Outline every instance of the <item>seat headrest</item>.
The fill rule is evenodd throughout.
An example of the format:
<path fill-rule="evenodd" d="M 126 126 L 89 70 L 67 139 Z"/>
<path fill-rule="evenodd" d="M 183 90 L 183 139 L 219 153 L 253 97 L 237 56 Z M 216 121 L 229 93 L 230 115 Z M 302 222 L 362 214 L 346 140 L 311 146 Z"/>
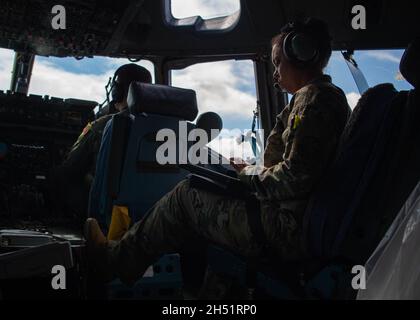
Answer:
<path fill-rule="evenodd" d="M 129 110 L 133 115 L 137 115 L 141 113 L 146 113 L 163 115 L 176 117 L 184 120 L 193 121 L 196 117 L 198 113 L 196 94 L 195 91 L 189 89 L 185 89 L 162 85 L 149 84 L 138 82 L 133 82 L 130 84 L 127 101 Z"/>
<path fill-rule="evenodd" d="M 420 37 L 418 37 L 408 46 L 404 53 L 400 63 L 400 71 L 404 78 L 416 88 L 420 81 L 419 77 L 420 71 Z"/>
<path fill-rule="evenodd" d="M 208 112 L 201 114 L 198 118 L 196 122 L 196 127 L 200 129 L 203 129 L 207 134 L 210 139 L 212 131 L 213 130 L 217 130 L 220 132 L 223 128 L 223 122 L 221 118 L 217 113 L 211 112 Z"/>

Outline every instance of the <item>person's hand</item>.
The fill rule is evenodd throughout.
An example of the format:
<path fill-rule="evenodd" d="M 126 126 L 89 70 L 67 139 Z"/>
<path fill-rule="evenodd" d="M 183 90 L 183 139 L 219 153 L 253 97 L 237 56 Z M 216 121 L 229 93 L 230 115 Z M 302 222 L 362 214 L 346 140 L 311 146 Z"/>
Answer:
<path fill-rule="evenodd" d="M 238 174 L 242 172 L 243 169 L 249 165 L 241 159 L 235 158 L 230 158 L 230 163 L 232 167 L 236 170 Z"/>

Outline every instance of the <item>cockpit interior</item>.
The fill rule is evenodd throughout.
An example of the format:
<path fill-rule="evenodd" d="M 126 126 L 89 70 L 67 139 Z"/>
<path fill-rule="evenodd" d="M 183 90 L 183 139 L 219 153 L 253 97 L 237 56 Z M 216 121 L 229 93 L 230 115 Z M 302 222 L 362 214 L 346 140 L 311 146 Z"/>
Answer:
<path fill-rule="evenodd" d="M 420 286 L 413 281 L 408 296 L 382 295 L 369 291 L 362 293 L 352 288 L 353 266 L 366 266 L 368 273 L 383 269 L 370 267 L 382 263 L 379 254 L 391 254 L 389 245 L 398 235 L 399 226 L 419 235 L 419 225 L 407 223 L 419 204 L 420 158 L 419 56 L 420 43 L 417 12 L 408 2 L 385 0 L 342 0 L 338 1 L 272 0 L 186 1 L 190 4 L 212 7 L 208 15 L 185 10 L 193 8 L 180 0 L 0 0 L 0 58 L 0 86 L 0 263 L 0 299 L 131 299 L 135 300 L 230 299 L 335 299 L 420 297 Z M 250 195 L 241 184 L 229 162 L 216 162 L 228 158 L 226 150 L 242 144 L 252 158 L 257 152 L 256 140 L 266 142 L 278 115 L 290 102 L 291 96 L 274 85 L 271 40 L 287 22 L 303 17 L 316 17 L 326 22 L 330 28 L 333 54 L 327 70 L 345 91 L 352 113 L 345 127 L 334 162 L 310 196 L 303 223 L 305 245 L 310 257 L 304 261 L 285 262 L 267 255 L 257 261 L 242 256 L 215 243 L 206 243 L 204 251 L 193 246 L 185 252 L 170 252 L 162 256 L 132 288 L 117 280 L 107 284 L 97 280 L 87 261 L 83 225 L 87 217 L 95 217 L 108 235 L 114 234 L 112 217 L 115 212 L 129 212 L 130 224 L 140 221 L 155 204 L 184 179 L 236 199 L 244 199 Z M 142 64 L 152 73 L 153 84 L 131 83 L 127 98 L 128 116 L 114 113 L 101 140 L 94 176 L 82 181 L 59 175 L 66 156 L 89 124 L 112 112 L 106 87 L 112 75 L 101 71 L 114 69 L 124 63 Z M 240 127 L 250 132 L 234 139 L 212 136 L 209 146 L 223 140 L 226 144 L 208 148 L 210 163 L 205 165 L 187 164 L 159 165 L 155 156 L 161 144 L 154 139 L 160 129 L 170 129 L 180 135 L 183 129 L 230 130 Z M 66 273 L 66 290 L 54 290 L 52 266 L 64 266 Z M 365 21 L 355 28 L 356 7 L 363 9 Z M 411 250 L 413 262 L 404 260 L 407 266 L 420 260 L 419 254 L 407 246 L 403 250 Z M 178 141 L 175 148 L 190 148 L 190 141 Z M 393 270 L 385 270 L 381 275 L 386 279 Z M 264 130 L 258 139 L 257 129 Z"/>

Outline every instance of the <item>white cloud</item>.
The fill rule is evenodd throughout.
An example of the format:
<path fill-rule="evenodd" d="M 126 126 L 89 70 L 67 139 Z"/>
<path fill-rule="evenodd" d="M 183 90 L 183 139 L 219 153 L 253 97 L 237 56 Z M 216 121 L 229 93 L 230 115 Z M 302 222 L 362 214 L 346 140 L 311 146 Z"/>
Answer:
<path fill-rule="evenodd" d="M 370 57 L 375 58 L 382 61 L 386 61 L 390 62 L 397 63 L 399 64 L 401 59 L 398 57 L 389 52 L 376 50 L 374 51 L 369 51 L 365 52 L 365 55 Z"/>
<path fill-rule="evenodd" d="M 100 103 L 105 99 L 105 86 L 109 79 L 113 74 L 116 68 L 126 63 L 130 63 L 126 59 L 96 58 L 94 59 L 101 59 L 101 63 L 105 63 L 105 72 L 99 75 L 95 75 L 87 73 L 76 73 L 68 71 L 58 67 L 57 63 L 53 63 L 45 60 L 41 61 L 35 58 L 35 63 L 33 68 L 31 81 L 29 89 L 29 94 L 46 95 L 63 98 L 75 98 L 96 101 Z M 9 89 L 10 85 L 14 53 L 12 50 L 8 50 L 0 49 L 0 89 L 5 90 Z M 153 74 L 153 66 L 151 62 L 143 61 L 140 64 L 148 69 Z"/>
<path fill-rule="evenodd" d="M 252 116 L 252 112 L 256 106 L 256 100 L 255 96 L 240 90 L 237 86 L 244 83 L 245 74 L 241 72 L 241 77 L 234 69 L 235 61 L 222 61 L 224 62 L 208 63 L 195 65 L 181 71 L 175 71 L 172 77 L 172 82 L 174 86 L 190 88 L 196 91 L 200 112 L 213 111 L 220 114 L 221 117 L 235 117 L 242 120 L 248 119 Z M 253 79 L 254 74 L 250 73 L 248 76 Z"/>
<path fill-rule="evenodd" d="M 240 9 L 240 0 L 172 0 L 172 14 L 177 18 L 184 18 L 198 15 L 206 19 L 219 16 L 223 16 L 232 14 Z"/>
<path fill-rule="evenodd" d="M 353 110 L 357 104 L 361 96 L 361 95 L 355 92 L 351 92 L 347 94 L 346 95 L 347 100 L 349 104 L 349 105 L 351 108 Z"/>
<path fill-rule="evenodd" d="M 76 98 L 96 101 L 100 103 L 105 99 L 105 85 L 118 67 L 129 62 L 124 59 L 115 59 L 107 58 L 101 61 L 102 64 L 104 60 L 106 64 L 106 71 L 99 75 L 76 73 L 71 72 L 58 68 L 56 65 L 49 62 L 35 62 L 29 93 L 34 94 L 55 96 L 63 98 Z M 138 63 L 147 68 L 153 75 L 153 65 L 149 62 Z"/>
<path fill-rule="evenodd" d="M 43 62 L 41 63 L 36 63 L 34 67 L 30 87 L 30 93 L 33 94 L 54 96 L 64 98 L 74 98 L 90 100 L 101 102 L 104 98 L 104 87 L 107 82 L 109 74 L 108 73 L 97 76 L 98 75 L 84 74 L 78 74 L 59 69 L 52 64 L 47 62 Z"/>

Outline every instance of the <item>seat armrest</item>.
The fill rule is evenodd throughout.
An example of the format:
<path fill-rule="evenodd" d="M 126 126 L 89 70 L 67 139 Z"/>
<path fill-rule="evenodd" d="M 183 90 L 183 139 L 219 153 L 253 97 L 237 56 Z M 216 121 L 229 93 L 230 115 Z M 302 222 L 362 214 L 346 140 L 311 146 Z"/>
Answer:
<path fill-rule="evenodd" d="M 213 180 L 209 178 L 194 174 L 190 174 L 188 178 L 190 182 L 190 187 L 198 189 L 205 190 L 209 192 L 242 200 L 247 200 L 254 199 L 254 196 L 249 190 L 242 182 L 228 183 L 224 183 L 219 181 Z"/>
<path fill-rule="evenodd" d="M 192 187 L 206 190 L 211 192 L 228 196 L 238 199 L 249 200 L 251 198 L 255 198 L 255 196 L 249 187 L 237 178 L 214 171 L 210 170 L 206 168 L 195 165 L 188 164 L 186 165 L 180 165 L 181 168 L 193 173 L 188 177 Z"/>

